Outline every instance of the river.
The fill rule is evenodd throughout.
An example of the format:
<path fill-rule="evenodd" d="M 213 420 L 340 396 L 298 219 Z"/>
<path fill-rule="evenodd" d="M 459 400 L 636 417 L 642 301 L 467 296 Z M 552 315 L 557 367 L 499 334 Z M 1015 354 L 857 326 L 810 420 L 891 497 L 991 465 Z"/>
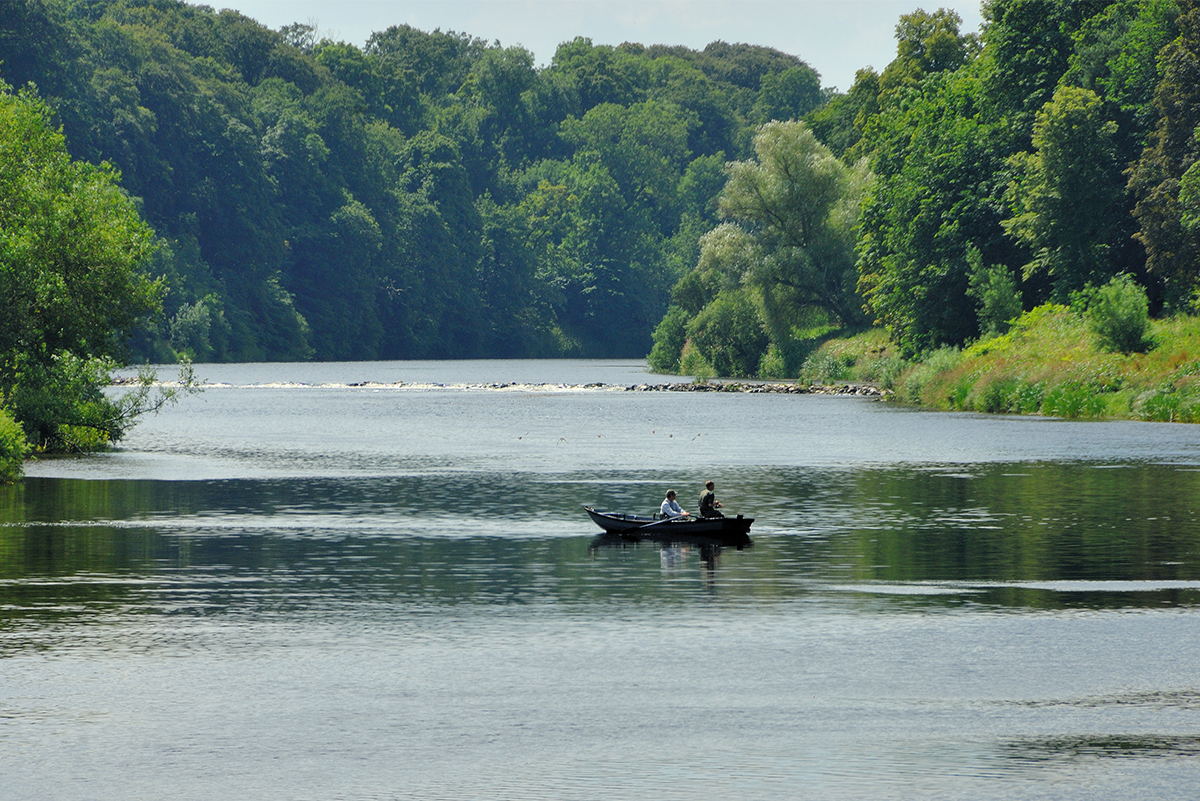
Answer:
<path fill-rule="evenodd" d="M 620 387 L 664 380 L 631 361 L 486 361 L 198 366 L 209 388 L 141 422 L 114 453 L 30 463 L 24 484 L 0 488 L 0 799 L 997 799 L 1196 798 L 1200 782 L 1200 426 L 928 413 L 860 397 L 624 391 Z M 670 487 L 691 507 L 708 478 L 727 510 L 756 518 L 745 549 L 601 543 L 581 504 L 650 513 Z"/>

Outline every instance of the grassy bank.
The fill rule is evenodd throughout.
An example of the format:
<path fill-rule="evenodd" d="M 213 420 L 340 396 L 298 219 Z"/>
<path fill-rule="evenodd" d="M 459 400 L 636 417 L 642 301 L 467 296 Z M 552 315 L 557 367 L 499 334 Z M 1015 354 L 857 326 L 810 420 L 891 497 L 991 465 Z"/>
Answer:
<path fill-rule="evenodd" d="M 1007 333 L 980 341 L 964 349 L 946 348 L 929 353 L 917 361 L 902 360 L 879 329 L 825 342 L 808 357 L 800 378 L 802 382 L 865 381 L 893 390 L 899 400 L 931 408 L 999 413 L 1041 414 L 1073 418 L 1116 418 L 1200 423 L 1200 318 L 1184 316 L 1151 322 L 1142 352 L 1124 353 L 1107 351 L 1082 315 L 1064 306 L 1045 305 L 1024 314 Z"/>

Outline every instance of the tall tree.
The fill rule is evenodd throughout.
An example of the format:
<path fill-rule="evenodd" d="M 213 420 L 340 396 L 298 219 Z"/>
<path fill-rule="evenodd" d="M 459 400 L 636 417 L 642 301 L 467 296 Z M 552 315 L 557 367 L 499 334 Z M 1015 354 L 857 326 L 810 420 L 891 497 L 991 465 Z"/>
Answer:
<path fill-rule="evenodd" d="M 1004 124 L 989 123 L 981 113 L 983 85 L 974 68 L 929 76 L 903 104 L 889 104 L 871 123 L 865 144 L 873 154 L 871 164 L 877 178 L 865 202 L 858 251 L 859 286 L 875 315 L 905 352 L 913 353 L 942 344 L 962 342 L 978 333 L 975 305 L 968 295 L 970 268 L 966 255 L 972 246 L 980 249 L 987 264 L 1010 264 L 1021 258 L 1000 228 L 1005 165 L 1019 134 Z"/>
<path fill-rule="evenodd" d="M 28 91 L 15 96 L 0 82 L 0 228 L 0 400 L 16 413 L 32 443 L 53 449 L 69 445 L 72 426 L 95 430 L 100 444 L 121 436 L 120 410 L 103 395 L 106 360 L 122 355 L 123 340 L 143 317 L 160 307 L 163 285 L 144 274 L 152 246 L 152 231 L 139 217 L 134 203 L 118 185 L 119 175 L 108 165 L 96 166 L 70 160 L 62 134 L 50 124 L 51 110 Z"/>
<path fill-rule="evenodd" d="M 729 178 L 720 200 L 720 213 L 744 226 L 754 237 L 766 258 L 752 271 L 751 280 L 769 294 L 786 294 L 786 301 L 767 304 L 782 317 L 805 306 L 818 306 L 843 323 L 852 324 L 861 319 L 861 300 L 856 296 L 853 249 L 860 202 L 868 180 L 865 162 L 851 168 L 840 162 L 802 122 L 772 122 L 761 127 L 753 142 L 757 160 L 736 162 L 729 166 Z M 789 326 L 782 318 L 775 325 L 781 332 Z"/>
<path fill-rule="evenodd" d="M 1146 268 L 1165 282 L 1167 301 L 1177 305 L 1184 303 L 1200 284 L 1200 231 L 1184 223 L 1185 213 L 1180 196 L 1182 179 L 1200 159 L 1200 84 L 1200 3 L 1195 0 L 1179 0 L 1179 36 L 1160 52 L 1159 66 L 1162 76 L 1155 90 L 1154 105 L 1157 112 L 1157 124 L 1148 146 L 1130 173 L 1129 188 L 1138 199 L 1134 213 L 1140 226 L 1138 236 L 1146 250 Z"/>
<path fill-rule="evenodd" d="M 1091 90 L 1061 86 L 1035 119 L 1032 141 L 1034 153 L 1019 153 L 1011 159 L 1017 174 L 1007 191 L 1012 215 L 1003 222 L 1005 230 L 1031 251 L 1034 258 L 1023 267 L 1027 277 L 1044 272 L 1053 285 L 1052 297 L 1064 302 L 1070 293 L 1088 285 L 1101 286 L 1118 273 L 1137 267 L 1128 254 L 1133 225 L 1124 204 L 1123 166 L 1115 140 L 1118 128 L 1116 121 L 1107 118 L 1102 100 Z"/>

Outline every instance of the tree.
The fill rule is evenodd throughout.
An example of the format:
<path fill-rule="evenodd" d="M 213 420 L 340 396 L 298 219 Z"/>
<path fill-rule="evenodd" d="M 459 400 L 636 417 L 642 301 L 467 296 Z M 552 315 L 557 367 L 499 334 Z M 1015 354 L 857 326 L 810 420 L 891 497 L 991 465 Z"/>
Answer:
<path fill-rule="evenodd" d="M 719 201 L 722 215 L 736 221 L 750 233 L 764 257 L 751 271 L 749 279 L 769 293 L 780 293 L 788 299 L 778 305 L 779 317 L 771 326 L 778 334 L 787 329 L 786 314 L 812 305 L 823 309 L 838 320 L 850 325 L 861 319 L 861 301 L 856 294 L 853 248 L 860 203 L 870 177 L 864 163 L 848 168 L 829 151 L 803 122 L 772 122 L 761 127 L 753 142 L 757 160 L 734 162 L 729 166 L 729 179 Z"/>
<path fill-rule="evenodd" d="M 49 108 L 28 91 L 14 96 L 7 86 L 0 84 L 0 194 L 5 200 L 0 209 L 0 296 L 5 313 L 0 320 L 0 354 L 9 361 L 17 354 L 70 352 L 82 356 L 119 356 L 122 339 L 141 318 L 158 308 L 163 287 L 142 272 L 151 251 L 151 230 L 138 216 L 132 201 L 118 186 L 119 176 L 108 164 L 98 167 L 70 160 L 62 134 L 51 126 Z"/>
<path fill-rule="evenodd" d="M 1056 0 L 990 0 L 983 7 L 986 22 L 983 53 L 986 96 L 993 105 L 996 116 L 1008 117 L 1011 125 L 1028 132 L 1036 114 L 1051 98 L 1062 75 L 1067 71 L 1075 43 L 1073 36 L 1085 21 L 1104 9 L 1111 0 L 1078 0 L 1071 2 Z"/>
<path fill-rule="evenodd" d="M 880 88 L 883 93 L 894 93 L 906 87 L 913 87 L 929 74 L 959 69 L 977 54 L 979 43 L 975 34 L 960 34 L 961 17 L 953 11 L 941 8 L 932 14 L 920 9 L 902 16 L 894 29 L 898 45 L 896 57 L 888 66 L 880 77 Z"/>
<path fill-rule="evenodd" d="M 687 336 L 717 373 L 722 376 L 751 377 L 757 376 L 759 364 L 769 342 L 758 307 L 749 288 L 744 287 L 721 293 L 686 325 Z"/>
<path fill-rule="evenodd" d="M 136 410 L 103 395 L 110 368 L 121 354 L 125 336 L 144 317 L 160 308 L 163 285 L 146 277 L 144 270 L 151 251 L 152 232 L 138 215 L 132 200 L 118 187 L 119 175 L 108 165 L 95 166 L 70 160 L 62 134 L 51 126 L 49 108 L 28 91 L 15 96 L 0 83 L 0 198 L 0 287 L 0 403 L 9 408 L 33 445 L 50 450 L 97 447 L 120 438 Z"/>
<path fill-rule="evenodd" d="M 847 93 L 834 95 L 828 103 L 808 114 L 804 119 L 816 136 L 840 158 L 854 159 L 865 129 L 870 119 L 879 113 L 880 77 L 874 70 L 867 68 L 858 71 L 853 85 Z"/>
<path fill-rule="evenodd" d="M 871 123 L 863 147 L 872 153 L 872 165 L 876 178 L 865 201 L 858 247 L 859 286 L 873 313 L 904 352 L 911 354 L 944 344 L 959 344 L 979 333 L 975 304 L 967 294 L 969 278 L 968 248 L 977 247 L 987 263 L 1011 264 L 1022 258 L 999 225 L 1004 168 L 1019 133 L 1002 124 L 990 123 L 981 115 L 982 85 L 975 68 L 929 76 L 903 104 L 889 104 Z"/>
<path fill-rule="evenodd" d="M 822 99 L 819 77 L 813 70 L 793 67 L 781 72 L 769 73 L 763 77 L 757 99 L 752 113 L 755 120 L 761 124 L 775 120 L 783 121 L 800 119 L 819 105 Z"/>
<path fill-rule="evenodd" d="M 1157 63 L 1157 53 L 1178 35 L 1177 20 L 1179 11 L 1176 0 L 1117 0 L 1101 12 L 1086 20 L 1075 35 L 1076 44 L 1069 60 L 1070 67 L 1062 79 L 1062 83 L 1092 90 L 1118 107 L 1128 119 L 1126 134 L 1136 149 L 1127 160 L 1133 160 L 1145 144 L 1145 138 L 1154 126 L 1153 92 L 1159 78 Z"/>
<path fill-rule="evenodd" d="M 1117 123 L 1107 118 L 1102 100 L 1090 90 L 1062 85 L 1036 117 L 1032 140 L 1034 153 L 1019 153 L 1010 160 L 1017 173 L 1006 194 L 1013 215 L 1003 221 L 1005 230 L 1033 253 L 1033 259 L 1023 267 L 1027 277 L 1043 271 L 1052 281 L 1052 298 L 1063 303 L 1071 293 L 1089 285 L 1101 285 L 1123 269 L 1123 251 L 1134 232 L 1123 201 L 1122 163 L 1116 147 Z"/>
<path fill-rule="evenodd" d="M 1140 226 L 1138 237 L 1146 249 L 1146 268 L 1165 282 L 1167 302 L 1181 306 L 1200 283 L 1200 230 L 1185 224 L 1186 212 L 1181 203 L 1181 185 L 1185 176 L 1200 159 L 1200 139 L 1196 135 L 1200 122 L 1200 1 L 1180 0 L 1179 35 L 1159 55 L 1159 67 L 1162 76 L 1155 90 L 1154 105 L 1157 112 L 1157 125 L 1141 158 L 1130 170 L 1129 189 L 1137 199 L 1134 214 Z"/>
<path fill-rule="evenodd" d="M 980 332 L 983 336 L 1002 334 L 1008 331 L 1010 322 L 1022 313 L 1022 299 L 1012 272 L 1003 264 L 985 266 L 981 252 L 972 245 L 967 250 L 966 259 L 970 269 L 968 295 L 977 300 Z"/>
<path fill-rule="evenodd" d="M 649 101 L 625 107 L 605 103 L 592 108 L 581 120 L 569 119 L 562 124 L 562 137 L 576 146 L 576 158 L 597 158 L 612 176 L 629 206 L 647 209 L 654 215 L 663 233 L 668 234 L 678 226 L 679 214 L 677 206 L 678 184 L 690 154 L 687 148 L 687 119 L 676 106 Z"/>

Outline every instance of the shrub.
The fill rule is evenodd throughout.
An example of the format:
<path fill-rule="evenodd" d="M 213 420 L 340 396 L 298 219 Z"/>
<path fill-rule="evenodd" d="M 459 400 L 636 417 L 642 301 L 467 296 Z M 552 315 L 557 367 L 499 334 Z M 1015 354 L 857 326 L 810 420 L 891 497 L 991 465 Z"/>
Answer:
<path fill-rule="evenodd" d="M 943 372 L 950 370 L 959 363 L 961 355 L 957 347 L 943 347 L 931 352 L 920 362 L 899 377 L 897 384 L 897 392 L 903 401 L 920 404 L 925 386 Z"/>
<path fill-rule="evenodd" d="M 834 354 L 827 350 L 819 349 L 806 359 L 800 370 L 800 383 L 807 384 L 826 385 L 846 378 L 851 363 L 849 359 L 839 355 Z"/>
<path fill-rule="evenodd" d="M 749 290 L 724 290 L 687 325 L 687 333 L 691 341 L 719 376 L 752 377 L 756 375 L 763 355 L 767 349 L 769 341 L 757 306 Z"/>
<path fill-rule="evenodd" d="M 1013 276 L 1007 267 L 1001 264 L 985 267 L 979 250 L 973 246 L 968 249 L 967 260 L 970 267 L 968 295 L 976 299 L 978 306 L 978 315 L 980 331 L 983 336 L 1002 334 L 1008 331 L 1011 321 L 1022 313 L 1021 296 Z"/>
<path fill-rule="evenodd" d="M 787 377 L 786 361 L 779 347 L 772 343 L 762 357 L 759 367 L 758 377 L 764 379 L 774 379 Z"/>
<path fill-rule="evenodd" d="M 1126 275 L 1120 275 L 1096 291 L 1089 304 L 1087 314 L 1089 326 L 1098 338 L 1102 347 L 1109 351 L 1128 353 L 1145 350 L 1146 335 L 1149 325 L 1148 302 L 1146 291 Z"/>
<path fill-rule="evenodd" d="M 691 341 L 687 341 L 683 347 L 680 360 L 680 375 L 692 375 L 699 381 L 704 381 L 712 377 L 716 374 L 712 366 L 704 357 Z"/>
<path fill-rule="evenodd" d="M 687 311 L 677 306 L 671 306 L 653 332 L 653 348 L 648 357 L 648 364 L 654 372 L 665 373 L 679 373 L 681 355 L 686 339 L 686 327 L 690 318 Z"/>
<path fill-rule="evenodd" d="M 974 399 L 971 405 L 975 410 L 990 413 L 1004 413 L 1013 411 L 1014 401 L 1021 383 L 1016 379 L 1009 377 L 992 381 L 983 386 Z"/>
<path fill-rule="evenodd" d="M 39 451 L 70 452 L 97 448 L 80 447 L 87 443 L 104 445 L 119 438 L 122 432 L 119 410 L 115 402 L 105 395 L 113 362 L 103 359 L 83 359 L 68 353 L 61 353 L 44 362 L 27 359 L 18 365 L 15 384 L 10 391 L 8 403 L 14 417 L 21 422 L 28 438 Z M 93 434 L 84 435 L 81 428 L 92 428 Z"/>
<path fill-rule="evenodd" d="M 1099 417 L 1105 412 L 1107 405 L 1100 388 L 1094 385 L 1068 382 L 1053 387 L 1047 390 L 1042 405 L 1042 412 L 1048 415 L 1068 418 Z"/>
<path fill-rule="evenodd" d="M 1166 422 L 1196 422 L 1200 417 L 1200 398 L 1194 386 L 1179 389 L 1168 383 L 1155 389 L 1141 393 L 1135 400 L 1132 406 L 1132 413 L 1135 418 L 1149 421 Z"/>
<path fill-rule="evenodd" d="M 897 352 L 880 355 L 869 354 L 858 361 L 857 366 L 859 379 L 887 389 L 893 388 L 898 377 L 908 364 Z"/>
<path fill-rule="evenodd" d="M 21 425 L 5 410 L 0 407 L 0 484 L 13 482 L 21 477 L 23 473 L 23 462 L 31 450 Z"/>
<path fill-rule="evenodd" d="M 1032 384 L 1022 383 L 1018 386 L 1010 397 L 1009 402 L 1011 411 L 1020 414 L 1035 414 L 1041 409 L 1045 395 L 1045 385 L 1041 382 Z"/>

